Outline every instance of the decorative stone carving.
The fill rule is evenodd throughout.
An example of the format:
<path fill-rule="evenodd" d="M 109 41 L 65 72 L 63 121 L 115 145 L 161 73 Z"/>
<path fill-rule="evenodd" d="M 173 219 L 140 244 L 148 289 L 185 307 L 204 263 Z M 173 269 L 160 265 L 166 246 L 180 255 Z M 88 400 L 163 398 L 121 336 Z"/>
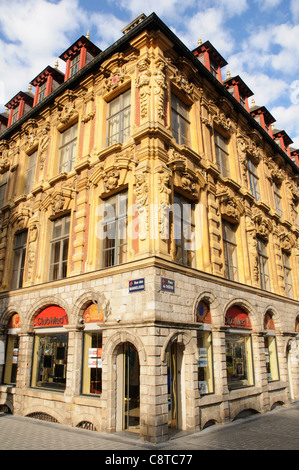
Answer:
<path fill-rule="evenodd" d="M 148 190 L 149 190 L 148 186 L 147 175 L 148 171 L 147 167 L 141 166 L 136 168 L 135 179 L 135 188 L 134 192 L 136 197 L 136 204 L 139 220 L 139 236 L 140 240 L 145 240 L 147 236 L 148 228 Z"/>
<path fill-rule="evenodd" d="M 146 57 L 139 60 L 137 64 L 138 74 L 135 82 L 137 90 L 139 88 L 140 102 L 140 112 L 141 118 L 146 118 L 148 114 L 148 107 L 150 92 L 150 87 L 151 73 L 149 69 L 150 62 L 148 58 Z"/>
<path fill-rule="evenodd" d="M 162 239 L 169 240 L 169 218 L 170 200 L 171 190 L 169 186 L 170 180 L 170 176 L 167 172 L 162 172 L 158 174 L 159 202 L 159 230 Z"/>
<path fill-rule="evenodd" d="M 295 237 L 291 234 L 284 230 L 283 230 L 278 234 L 279 240 L 280 238 L 281 249 L 288 253 L 290 253 L 292 249 L 295 245 Z"/>
<path fill-rule="evenodd" d="M 226 216 L 228 218 L 233 222 L 237 223 L 240 221 L 240 217 L 244 214 L 244 207 L 238 198 L 234 194 L 232 190 L 219 182 L 217 182 L 216 191 L 216 197 L 220 203 L 220 210 L 221 214 Z"/>
<path fill-rule="evenodd" d="M 125 67 L 118 67 L 112 72 L 110 72 L 110 75 L 105 79 L 104 86 L 104 87 L 108 93 L 109 92 L 115 89 L 121 85 L 124 81 L 127 74 L 126 71 Z"/>
<path fill-rule="evenodd" d="M 103 182 L 106 193 L 107 192 L 116 188 L 117 187 L 120 174 L 121 173 L 117 170 L 114 170 L 114 169 L 107 172 L 103 179 Z"/>
<path fill-rule="evenodd" d="M 162 58 L 158 58 L 155 63 L 156 67 L 153 73 L 153 80 L 154 84 L 153 87 L 155 98 L 155 107 L 157 114 L 158 119 L 165 119 L 165 91 L 167 88 L 166 82 L 165 67 L 166 66 L 165 62 Z"/>
<path fill-rule="evenodd" d="M 177 69 L 176 69 L 173 74 L 172 78 L 171 79 L 176 85 L 180 90 L 184 92 L 191 97 L 192 97 L 194 92 L 194 88 L 192 84 L 191 85 L 186 75 L 182 72 Z"/>

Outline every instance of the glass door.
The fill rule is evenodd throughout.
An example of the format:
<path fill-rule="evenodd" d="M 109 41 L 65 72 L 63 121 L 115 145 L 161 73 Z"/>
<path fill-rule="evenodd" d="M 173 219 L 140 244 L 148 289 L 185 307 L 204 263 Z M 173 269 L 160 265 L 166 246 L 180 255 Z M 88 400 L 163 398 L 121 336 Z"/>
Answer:
<path fill-rule="evenodd" d="M 130 343 L 125 343 L 124 346 L 124 406 L 123 425 L 124 429 L 135 432 L 139 432 L 140 420 L 140 395 L 139 391 L 140 387 L 140 370 L 138 353 L 135 347 Z"/>
<path fill-rule="evenodd" d="M 168 388 L 168 428 L 177 428 L 178 422 L 177 423 L 178 413 L 178 399 L 177 376 L 177 351 L 176 344 L 172 344 L 170 349 L 167 354 L 167 366 Z"/>

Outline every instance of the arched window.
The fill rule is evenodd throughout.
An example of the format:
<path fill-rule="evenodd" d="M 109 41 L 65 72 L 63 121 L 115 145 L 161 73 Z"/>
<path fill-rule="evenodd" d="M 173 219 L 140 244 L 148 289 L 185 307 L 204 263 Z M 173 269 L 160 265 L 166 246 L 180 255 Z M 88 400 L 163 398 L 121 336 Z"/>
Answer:
<path fill-rule="evenodd" d="M 68 325 L 68 316 L 64 309 L 55 305 L 46 308 L 39 313 L 35 319 L 34 324 L 35 339 L 34 340 L 34 351 L 32 369 L 32 386 L 37 387 L 58 390 L 65 390 L 66 382 L 67 355 L 68 349 L 68 334 L 63 326 Z"/>
<path fill-rule="evenodd" d="M 230 390 L 236 389 L 253 385 L 254 381 L 253 376 L 253 369 L 252 348 L 250 331 L 251 327 L 250 319 L 247 313 L 239 306 L 232 306 L 227 310 L 225 318 L 225 324 L 228 328 L 226 335 L 226 356 L 227 374 L 228 386 Z"/>
<path fill-rule="evenodd" d="M 20 332 L 21 324 L 19 315 L 16 313 L 11 316 L 7 326 L 8 328 L 8 333 L 6 347 L 5 360 L 4 375 L 3 380 L 4 384 L 16 384 L 17 370 L 19 351 L 19 338 L 18 333 Z"/>
<path fill-rule="evenodd" d="M 198 390 L 201 395 L 214 392 L 213 368 L 212 347 L 211 317 L 209 303 L 206 301 L 200 301 L 196 310 L 196 320 L 200 325 L 197 334 L 197 341 L 199 357 L 198 364 Z"/>
<path fill-rule="evenodd" d="M 83 315 L 83 319 L 85 327 L 84 331 L 83 362 L 82 391 L 83 394 L 101 395 L 102 391 L 102 332 L 99 324 L 103 322 L 104 318 L 102 307 L 92 303 L 86 309 Z"/>
<path fill-rule="evenodd" d="M 275 333 L 275 327 L 271 312 L 266 312 L 264 319 L 264 330 L 266 331 L 264 340 L 265 342 L 265 352 L 267 373 L 267 377 L 268 381 L 272 381 L 279 380 L 279 371 L 278 364 L 277 347 Z"/>

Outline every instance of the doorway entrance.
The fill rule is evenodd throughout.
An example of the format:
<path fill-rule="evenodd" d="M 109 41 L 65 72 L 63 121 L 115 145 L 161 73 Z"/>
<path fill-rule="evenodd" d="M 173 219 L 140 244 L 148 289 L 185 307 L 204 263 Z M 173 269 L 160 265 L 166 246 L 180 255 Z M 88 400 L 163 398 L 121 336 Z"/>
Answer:
<path fill-rule="evenodd" d="M 128 431 L 139 432 L 140 424 L 140 369 L 138 353 L 133 344 L 128 342 L 123 344 L 123 419 L 123 429 Z"/>
<path fill-rule="evenodd" d="M 184 388 L 182 384 L 183 368 L 183 347 L 177 343 L 172 343 L 167 353 L 167 370 L 168 392 L 168 427 L 170 430 L 181 429 L 184 427 L 183 418 L 182 405 L 184 401 L 182 396 Z"/>

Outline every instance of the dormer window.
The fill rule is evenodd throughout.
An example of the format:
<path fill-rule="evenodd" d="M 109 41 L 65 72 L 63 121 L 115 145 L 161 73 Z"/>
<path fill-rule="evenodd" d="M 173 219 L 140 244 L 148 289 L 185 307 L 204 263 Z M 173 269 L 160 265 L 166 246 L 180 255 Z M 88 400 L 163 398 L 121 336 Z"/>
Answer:
<path fill-rule="evenodd" d="M 79 54 L 71 60 L 70 71 L 70 77 L 72 77 L 79 69 L 79 64 L 80 56 Z"/>
<path fill-rule="evenodd" d="M 66 62 L 66 68 L 64 82 L 74 75 L 97 55 L 102 51 L 95 45 L 85 36 L 82 36 L 64 52 L 60 55 L 60 59 Z"/>
<path fill-rule="evenodd" d="M 64 74 L 58 70 L 58 65 L 54 68 L 48 66 L 36 77 L 29 83 L 35 87 L 35 93 L 33 105 L 34 106 L 41 102 L 43 100 L 55 89 L 63 83 L 64 79 Z"/>
<path fill-rule="evenodd" d="M 212 75 L 222 83 L 221 68 L 228 64 L 224 58 L 223 58 L 209 41 L 206 41 L 203 45 L 199 38 L 198 46 L 194 51 L 193 49 L 193 54 L 197 57 L 200 62 L 205 65 L 206 68 L 210 71 Z"/>
<path fill-rule="evenodd" d="M 13 124 L 23 116 L 27 112 L 32 108 L 33 102 L 33 96 L 31 92 L 25 93 L 21 91 L 5 105 L 10 111 L 7 127 L 11 126 Z"/>
<path fill-rule="evenodd" d="M 13 124 L 17 121 L 18 117 L 19 106 L 17 106 L 17 107 L 13 109 L 12 113 L 11 124 Z"/>
<path fill-rule="evenodd" d="M 42 101 L 45 97 L 46 91 L 47 82 L 45 82 L 40 86 L 39 91 L 38 98 L 38 102 Z"/>
<path fill-rule="evenodd" d="M 231 77 L 229 72 L 228 70 L 226 81 L 225 79 L 224 84 L 226 88 L 244 108 L 249 112 L 248 98 L 253 95 L 252 91 L 251 91 L 239 76 L 233 77 Z"/>

